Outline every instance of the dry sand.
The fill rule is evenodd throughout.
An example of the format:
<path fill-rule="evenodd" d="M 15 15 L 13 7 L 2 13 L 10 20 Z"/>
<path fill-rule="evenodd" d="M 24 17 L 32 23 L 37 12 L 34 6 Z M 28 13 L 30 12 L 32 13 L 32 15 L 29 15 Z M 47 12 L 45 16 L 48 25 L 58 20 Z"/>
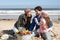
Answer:
<path fill-rule="evenodd" d="M 0 31 L 4 30 L 8 30 L 13 28 L 14 24 L 16 21 L 17 20 L 0 20 Z"/>
<path fill-rule="evenodd" d="M 14 22 L 15 24 L 16 20 L 0 20 L 0 31 L 5 30 L 9 30 L 13 28 L 14 26 Z M 56 20 L 54 22 L 53 20 L 54 26 L 53 25 L 53 30 L 57 35 L 57 37 L 54 37 L 54 40 L 60 40 L 60 21 Z"/>

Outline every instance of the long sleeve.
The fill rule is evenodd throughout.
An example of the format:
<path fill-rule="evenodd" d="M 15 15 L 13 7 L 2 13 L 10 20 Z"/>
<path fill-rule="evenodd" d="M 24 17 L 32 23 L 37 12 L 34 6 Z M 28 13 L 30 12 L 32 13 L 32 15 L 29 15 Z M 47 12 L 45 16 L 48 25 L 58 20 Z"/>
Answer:
<path fill-rule="evenodd" d="M 41 18 L 41 22 L 40 25 L 41 23 L 40 27 L 41 26 L 45 29 L 47 29 L 46 22 L 44 18 Z"/>
<path fill-rule="evenodd" d="M 35 23 L 38 24 L 38 21 L 36 17 L 35 19 Z"/>
<path fill-rule="evenodd" d="M 14 25 L 18 30 L 18 27 L 22 26 L 20 25 L 22 20 L 21 16 L 19 16 L 19 17 L 15 24 Z"/>
<path fill-rule="evenodd" d="M 16 34 L 17 33 L 19 32 L 18 27 L 20 27 L 21 21 L 22 21 L 21 14 L 18 19 L 14 25 L 13 30 Z"/>
<path fill-rule="evenodd" d="M 34 18 L 33 18 L 32 22 L 29 28 L 30 31 L 33 31 L 35 24 L 36 24 Z"/>
<path fill-rule="evenodd" d="M 18 33 L 20 31 L 15 27 L 13 27 L 13 29 L 14 33 Z"/>

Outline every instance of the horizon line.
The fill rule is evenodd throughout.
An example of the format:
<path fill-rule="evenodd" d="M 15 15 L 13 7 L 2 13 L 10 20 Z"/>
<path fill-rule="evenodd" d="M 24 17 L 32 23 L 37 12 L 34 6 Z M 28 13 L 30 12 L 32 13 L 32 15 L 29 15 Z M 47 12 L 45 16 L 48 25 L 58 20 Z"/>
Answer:
<path fill-rule="evenodd" d="M 26 8 L 0 8 L 0 10 L 24 10 Z M 43 10 L 60 10 L 60 8 L 43 8 Z M 34 10 L 34 8 L 29 8 L 32 10 Z"/>

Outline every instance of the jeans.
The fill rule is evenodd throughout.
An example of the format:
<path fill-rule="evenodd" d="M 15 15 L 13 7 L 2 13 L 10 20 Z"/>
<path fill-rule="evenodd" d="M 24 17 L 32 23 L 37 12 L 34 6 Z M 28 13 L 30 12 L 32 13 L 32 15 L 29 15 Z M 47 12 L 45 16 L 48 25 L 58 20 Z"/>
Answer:
<path fill-rule="evenodd" d="M 52 38 L 50 32 L 44 32 L 46 33 L 42 33 L 40 34 L 43 39 L 44 40 L 52 40 Z"/>
<path fill-rule="evenodd" d="M 35 35 L 33 36 L 35 37 L 39 37 L 39 33 L 35 30 L 36 31 L 33 31 Z"/>

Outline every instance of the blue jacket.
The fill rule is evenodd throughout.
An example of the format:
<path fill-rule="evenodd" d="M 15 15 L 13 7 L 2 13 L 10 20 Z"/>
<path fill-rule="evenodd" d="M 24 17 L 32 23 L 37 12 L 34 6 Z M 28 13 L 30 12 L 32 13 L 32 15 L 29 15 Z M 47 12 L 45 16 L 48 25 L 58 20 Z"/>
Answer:
<path fill-rule="evenodd" d="M 33 31 L 34 27 L 36 26 L 35 30 L 37 30 L 40 26 L 35 23 L 35 18 L 37 18 L 38 22 L 40 22 L 41 16 L 35 16 L 33 19 L 31 24 L 29 28 L 29 31 Z M 52 20 L 49 25 L 49 27 L 52 27 L 53 25 Z"/>
<path fill-rule="evenodd" d="M 30 24 L 29 30 L 32 31 L 36 25 L 35 31 L 36 30 L 41 26 L 38 26 L 35 22 L 35 18 L 37 18 L 38 22 L 40 22 L 41 16 L 35 16 L 32 21 L 31 26 Z"/>

